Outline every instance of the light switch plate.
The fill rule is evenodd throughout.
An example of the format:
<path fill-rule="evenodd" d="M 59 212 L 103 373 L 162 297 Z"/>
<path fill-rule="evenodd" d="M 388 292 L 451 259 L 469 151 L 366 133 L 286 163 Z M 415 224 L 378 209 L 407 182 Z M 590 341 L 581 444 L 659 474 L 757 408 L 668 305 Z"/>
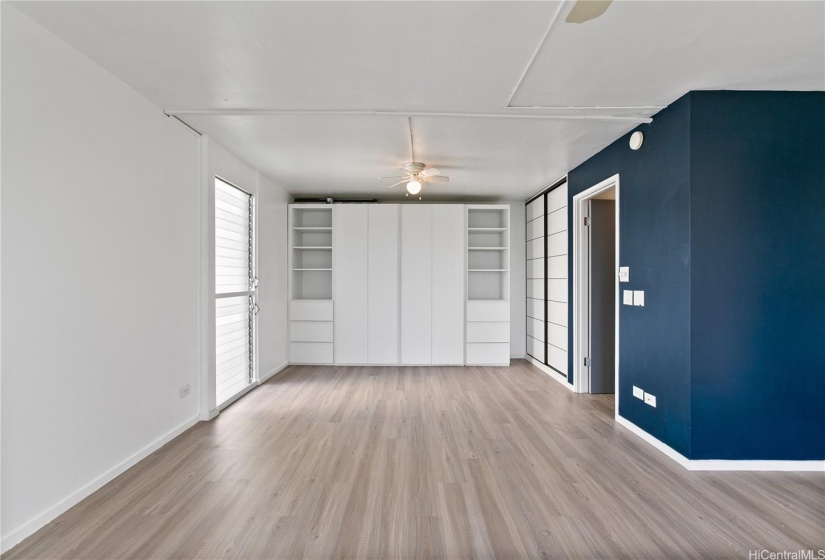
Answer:
<path fill-rule="evenodd" d="M 179 390 L 179 398 L 183 398 L 187 396 L 190 392 L 190 384 L 186 384 L 182 386 L 181 386 Z"/>
<path fill-rule="evenodd" d="M 656 398 L 655 396 L 645 392 L 644 397 L 644 402 L 649 405 L 653 407 L 656 407 Z"/>
<path fill-rule="evenodd" d="M 641 388 L 634 386 L 633 387 L 633 396 L 641 400 L 644 400 L 644 392 Z"/>
<path fill-rule="evenodd" d="M 633 305 L 633 291 L 629 290 L 623 290 L 623 304 L 626 305 Z"/>
<path fill-rule="evenodd" d="M 638 306 L 643 306 L 645 305 L 644 300 L 644 291 L 634 291 L 633 294 L 633 305 Z"/>
<path fill-rule="evenodd" d="M 619 270 L 619 281 L 622 282 L 629 282 L 629 267 L 620 267 Z"/>

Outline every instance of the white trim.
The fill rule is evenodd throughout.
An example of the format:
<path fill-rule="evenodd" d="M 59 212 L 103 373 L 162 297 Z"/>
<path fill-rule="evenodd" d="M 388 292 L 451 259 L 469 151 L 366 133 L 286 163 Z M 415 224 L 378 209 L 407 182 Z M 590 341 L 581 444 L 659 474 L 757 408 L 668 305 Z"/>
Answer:
<path fill-rule="evenodd" d="M 159 449 L 198 423 L 198 416 L 193 416 L 184 422 L 150 443 L 120 463 L 111 468 L 44 511 L 2 537 L 0 545 L 0 552 L 4 553 L 43 527 L 56 518 L 151 454 Z"/>
<path fill-rule="evenodd" d="M 558 382 L 571 391 L 575 391 L 574 387 L 567 380 L 563 375 L 528 355 L 524 359 L 532 365 L 536 367 L 553 379 Z"/>
<path fill-rule="evenodd" d="M 210 421 L 217 417 L 221 412 L 216 408 L 215 408 L 199 415 L 199 421 Z"/>
<path fill-rule="evenodd" d="M 526 354 L 511 354 L 511 360 L 526 359 Z"/>
<path fill-rule="evenodd" d="M 615 268 L 614 272 L 615 294 L 615 336 L 614 340 L 615 356 L 615 418 L 619 418 L 620 377 L 619 372 L 619 340 L 620 286 L 618 276 L 620 261 L 620 178 L 618 173 L 610 177 L 578 194 L 573 197 L 573 225 L 572 229 L 573 245 L 573 368 L 575 391 L 579 393 L 589 393 L 589 369 L 586 373 L 580 359 L 588 352 L 584 345 L 589 343 L 588 337 L 584 336 L 584 329 L 589 326 L 588 321 L 581 319 L 589 313 L 581 294 L 586 290 L 586 278 L 581 275 L 587 255 L 581 248 L 579 239 L 583 232 L 582 222 L 584 215 L 584 202 L 609 189 L 615 188 Z"/>
<path fill-rule="evenodd" d="M 281 364 L 272 370 L 268 373 L 262 376 L 260 375 L 256 385 L 261 385 L 273 377 L 280 373 L 289 366 L 289 362 L 287 361 Z"/>
<path fill-rule="evenodd" d="M 693 471 L 775 471 L 798 472 L 825 472 L 825 461 L 761 460 L 690 460 L 678 452 L 625 418 L 617 415 L 616 422 L 627 429 L 688 470 Z"/>

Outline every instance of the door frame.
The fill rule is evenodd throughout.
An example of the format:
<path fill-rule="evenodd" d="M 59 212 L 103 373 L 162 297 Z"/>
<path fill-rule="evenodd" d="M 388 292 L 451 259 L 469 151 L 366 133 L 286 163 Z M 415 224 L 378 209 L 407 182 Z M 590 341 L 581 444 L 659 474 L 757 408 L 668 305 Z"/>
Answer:
<path fill-rule="evenodd" d="M 618 270 L 620 263 L 620 174 L 615 174 L 573 197 L 573 267 L 573 360 L 574 390 L 578 393 L 589 393 L 589 367 L 584 366 L 582 358 L 588 354 L 589 338 L 589 311 L 586 296 L 588 288 L 588 277 L 586 273 L 589 256 L 589 247 L 584 242 L 587 231 L 582 223 L 586 213 L 586 202 L 611 188 L 615 188 L 615 296 L 615 334 L 614 338 L 615 350 L 615 413 L 618 417 L 619 403 L 619 384 L 620 380 L 619 369 L 619 315 L 620 295 Z"/>

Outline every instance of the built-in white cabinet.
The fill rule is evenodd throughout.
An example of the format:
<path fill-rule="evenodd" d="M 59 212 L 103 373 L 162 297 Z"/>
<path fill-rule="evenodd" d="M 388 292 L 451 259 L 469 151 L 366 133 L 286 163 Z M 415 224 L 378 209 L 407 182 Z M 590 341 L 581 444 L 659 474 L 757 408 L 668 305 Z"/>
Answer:
<path fill-rule="evenodd" d="M 399 204 L 370 204 L 369 208 L 368 225 L 368 287 L 369 291 L 368 306 L 368 362 L 375 365 L 388 364 L 397 364 L 399 360 L 399 279 Z"/>
<path fill-rule="evenodd" d="M 289 209 L 289 245 L 290 249 L 288 266 L 290 271 L 289 290 L 290 295 L 289 316 L 290 362 L 305 364 L 333 364 L 334 329 L 333 324 L 333 226 L 334 218 L 332 205 L 308 205 L 291 205 Z"/>
<path fill-rule="evenodd" d="M 485 205 L 391 204 L 355 204 L 311 205 L 290 205 L 290 363 L 357 365 L 508 365 L 510 356 L 510 260 L 509 207 Z"/>
<path fill-rule="evenodd" d="M 365 204 L 340 204 L 334 206 L 335 220 L 334 300 L 335 304 L 335 345 L 334 356 L 336 364 L 365 364 L 369 362 L 369 253 L 369 206 Z"/>
<path fill-rule="evenodd" d="M 510 242 L 509 205 L 467 205 L 466 210 L 466 255 L 467 271 L 466 275 L 467 289 L 466 316 L 466 364 L 471 365 L 509 365 L 510 361 Z"/>

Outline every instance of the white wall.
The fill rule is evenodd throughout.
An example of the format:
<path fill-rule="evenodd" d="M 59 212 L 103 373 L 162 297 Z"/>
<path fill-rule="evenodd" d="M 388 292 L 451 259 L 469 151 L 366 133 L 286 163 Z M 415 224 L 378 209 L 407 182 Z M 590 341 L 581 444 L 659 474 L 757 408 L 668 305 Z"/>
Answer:
<path fill-rule="evenodd" d="M 93 62 L 9 5 L 2 3 L 2 204 L 0 246 L 2 281 L 1 337 L 2 421 L 0 548 L 6 550 L 189 426 L 208 410 L 210 350 L 214 380 L 214 276 L 209 256 L 214 237 L 211 215 L 215 173 L 257 195 L 259 298 L 259 371 L 262 378 L 287 362 L 287 310 L 286 231 L 288 194 L 210 139 L 201 138 Z M 192 394 L 180 400 L 179 387 L 190 383 Z"/>
<path fill-rule="evenodd" d="M 511 357 L 516 358 L 525 358 L 526 348 L 526 263 L 525 259 L 526 245 L 526 209 L 523 201 L 508 202 L 510 206 L 510 262 L 511 272 L 510 279 L 511 341 L 510 345 Z"/>
<path fill-rule="evenodd" d="M 188 382 L 196 391 L 198 360 L 198 138 L 133 90 L 6 3 L 2 4 L 2 325 L 2 516 L 0 522 L 4 549 L 37 528 L 141 454 L 156 441 L 193 423 L 198 410 L 194 395 L 179 399 L 179 387 Z"/>

